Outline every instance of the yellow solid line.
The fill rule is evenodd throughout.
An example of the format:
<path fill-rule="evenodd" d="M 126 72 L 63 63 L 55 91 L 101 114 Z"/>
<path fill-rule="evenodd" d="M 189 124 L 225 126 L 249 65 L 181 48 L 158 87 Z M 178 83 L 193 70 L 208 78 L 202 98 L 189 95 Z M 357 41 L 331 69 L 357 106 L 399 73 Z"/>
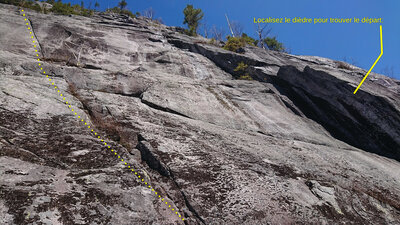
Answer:
<path fill-rule="evenodd" d="M 383 47 L 382 30 L 382 25 L 380 25 L 380 38 L 381 52 L 380 54 L 374 63 L 365 76 L 360 83 L 356 89 L 353 93 L 353 94 L 357 94 L 356 93 L 361 86 L 365 80 L 376 64 L 379 60 L 380 58 L 383 54 Z"/>

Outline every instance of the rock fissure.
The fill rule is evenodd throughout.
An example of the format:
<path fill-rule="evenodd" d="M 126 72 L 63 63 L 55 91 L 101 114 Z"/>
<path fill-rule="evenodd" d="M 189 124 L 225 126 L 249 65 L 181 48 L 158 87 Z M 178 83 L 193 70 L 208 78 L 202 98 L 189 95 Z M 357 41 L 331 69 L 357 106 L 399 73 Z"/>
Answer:
<path fill-rule="evenodd" d="M 184 223 L 163 204 L 158 204 L 154 195 L 137 185 L 137 180 L 115 161 L 98 141 L 71 114 L 59 97 L 48 94 L 48 85 L 39 85 L 36 77 L 20 75 L 33 73 L 32 63 L 26 62 L 31 36 L 14 21 L 22 21 L 17 7 L 0 4 L 0 38 L 1 64 L 0 77 L 6 77 L 5 82 L 0 82 L 0 125 L 0 164 L 1 183 L 0 212 L 0 224 L 28 223 L 32 224 L 53 223 L 49 220 L 72 224 L 96 223 L 119 224 L 268 224 L 272 223 L 295 224 L 398 224 L 400 220 L 399 161 L 393 160 L 399 152 L 400 82 L 372 72 L 356 95 L 352 93 L 361 79 L 363 70 L 354 66 L 315 56 L 297 56 L 248 46 L 239 54 L 221 49 L 223 43 L 200 37 L 185 36 L 183 28 L 165 26 L 140 17 L 134 18 L 97 12 L 91 17 L 40 14 L 27 10 L 36 40 L 41 39 L 37 49 L 44 51 L 42 58 L 49 76 L 64 77 L 57 80 L 58 85 L 75 109 L 118 149 L 118 153 L 133 165 L 139 165 L 145 169 L 137 171 L 170 200 L 174 201 L 185 219 Z M 234 80 L 240 75 L 234 71 L 239 62 L 245 63 L 253 80 Z M 32 90 L 26 98 L 35 105 L 26 104 L 6 93 L 22 97 L 27 89 Z M 313 182 L 311 189 L 304 181 Z M 100 174 L 95 167 L 107 172 Z"/>
<path fill-rule="evenodd" d="M 189 200 L 184 192 L 180 186 L 175 179 L 175 178 L 172 172 L 171 171 L 171 176 L 172 180 L 177 188 L 179 189 L 180 193 L 182 196 L 184 200 L 186 207 L 190 210 L 188 211 L 192 212 L 195 217 L 199 219 L 202 223 L 203 224 L 208 224 L 205 221 L 194 208 L 191 204 Z"/>
<path fill-rule="evenodd" d="M 180 116 L 187 118 L 192 119 L 192 118 L 188 116 L 174 110 L 158 105 L 148 101 L 142 98 L 141 97 L 141 102 L 146 105 L 150 107 L 151 108 L 161 111 L 169 113 Z"/>
<path fill-rule="evenodd" d="M 41 54 L 41 58 L 44 58 L 45 53 L 39 40 L 38 36 L 36 34 L 35 30 L 34 25 L 31 19 L 28 18 L 28 20 L 31 25 L 31 30 L 34 37 L 36 39 L 39 46 L 38 51 L 39 54 Z"/>
<path fill-rule="evenodd" d="M 148 141 L 140 134 L 138 134 L 138 145 L 135 147 L 140 151 L 142 160 L 145 161 L 150 168 L 156 171 L 161 175 L 171 179 L 181 195 L 182 196 L 186 206 L 192 214 L 204 224 L 206 224 L 204 220 L 194 208 L 190 203 L 186 195 L 177 182 L 174 175 L 173 174 L 170 170 L 161 160 L 156 152 L 156 151 Z"/>
<path fill-rule="evenodd" d="M 138 135 L 138 143 L 136 147 L 139 150 L 141 154 L 141 159 L 146 162 L 148 166 L 152 169 L 157 171 L 161 175 L 166 177 L 170 177 L 170 173 L 168 167 L 163 163 L 162 163 L 157 154 L 155 150 L 148 141 L 143 138 L 144 137 L 139 134 Z"/>

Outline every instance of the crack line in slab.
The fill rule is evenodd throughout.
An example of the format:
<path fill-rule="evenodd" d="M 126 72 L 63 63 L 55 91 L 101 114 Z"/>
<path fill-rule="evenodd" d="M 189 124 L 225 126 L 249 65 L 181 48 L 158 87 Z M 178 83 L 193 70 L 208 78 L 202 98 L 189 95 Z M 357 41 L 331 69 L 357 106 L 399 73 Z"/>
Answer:
<path fill-rule="evenodd" d="M 51 78 L 49 78 L 49 77 L 43 69 L 39 55 L 37 50 L 37 46 L 35 43 L 34 36 L 32 35 L 33 29 L 30 28 L 32 27 L 28 21 L 29 21 L 26 17 L 26 15 L 23 10 L 21 10 L 27 26 L 28 32 L 29 30 L 31 37 L 33 45 L 34 43 L 35 52 L 37 59 L 38 65 L 43 73 L 46 77 L 57 92 L 71 111 L 72 112 L 77 116 L 80 121 L 98 138 L 100 142 L 104 143 L 105 146 L 114 153 L 114 155 L 118 157 L 119 160 L 134 173 L 152 192 L 161 199 L 161 201 L 167 205 L 176 215 L 184 221 L 185 220 L 182 216 L 173 206 L 174 205 L 169 204 L 150 184 L 142 178 L 143 179 L 140 179 L 141 177 L 128 163 L 124 161 L 123 157 L 117 153 L 117 151 L 112 148 L 111 149 L 111 145 L 107 144 L 103 138 L 98 134 L 94 130 L 84 119 L 75 112 L 71 104 L 66 99 L 60 91 L 59 89 Z"/>

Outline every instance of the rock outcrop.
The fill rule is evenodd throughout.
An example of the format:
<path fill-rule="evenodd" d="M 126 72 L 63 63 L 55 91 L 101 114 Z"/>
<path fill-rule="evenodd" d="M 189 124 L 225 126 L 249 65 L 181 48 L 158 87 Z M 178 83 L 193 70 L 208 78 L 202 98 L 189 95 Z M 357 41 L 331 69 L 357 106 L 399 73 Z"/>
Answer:
<path fill-rule="evenodd" d="M 322 57 L 298 56 L 249 47 L 241 54 L 227 51 L 201 37 L 188 37 L 175 28 L 144 19 L 134 19 L 113 15 L 98 14 L 91 18 L 40 14 L 27 10 L 27 15 L 44 69 L 78 114 L 92 125 L 119 153 L 145 179 L 184 217 L 184 222 L 156 196 L 79 122 L 38 68 L 30 35 L 18 7 L 0 4 L 0 173 L 0 224 L 346 224 L 400 224 L 400 81 L 372 73 L 355 96 L 353 91 L 367 71 Z M 241 61 L 249 66 L 248 71 L 253 80 L 237 80 L 238 72 L 234 70 Z"/>

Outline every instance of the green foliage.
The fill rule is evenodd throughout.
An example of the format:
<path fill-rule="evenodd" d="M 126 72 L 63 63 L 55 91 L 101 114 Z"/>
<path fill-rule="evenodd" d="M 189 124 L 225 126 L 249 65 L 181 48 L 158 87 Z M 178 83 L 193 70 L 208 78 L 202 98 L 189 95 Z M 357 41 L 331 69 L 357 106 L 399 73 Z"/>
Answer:
<path fill-rule="evenodd" d="M 26 8 L 32 9 L 38 12 L 41 12 L 42 10 L 42 9 L 39 4 L 38 4 L 33 0 L 0 0 L 0 3 L 9 4 L 17 6 L 20 6 Z"/>
<path fill-rule="evenodd" d="M 92 10 L 87 9 L 83 8 L 81 8 L 81 11 L 79 15 L 85 16 L 88 17 L 92 16 L 94 13 L 94 11 Z"/>
<path fill-rule="evenodd" d="M 244 73 L 246 74 L 240 76 L 238 79 L 243 80 L 253 80 L 253 79 L 248 73 Z"/>
<path fill-rule="evenodd" d="M 7 4 L 18 5 L 22 2 L 19 0 L 0 0 L 0 3 Z"/>
<path fill-rule="evenodd" d="M 127 4 L 126 0 L 122 0 L 118 3 L 118 7 L 119 6 L 121 11 L 123 11 L 127 5 Z"/>
<path fill-rule="evenodd" d="M 268 37 L 263 40 L 264 42 L 267 46 L 269 50 L 272 50 L 282 52 L 286 52 L 286 50 L 282 42 L 281 44 L 276 38 L 277 37 L 270 38 L 272 37 Z"/>
<path fill-rule="evenodd" d="M 131 12 L 132 11 L 126 9 L 122 10 L 120 8 L 116 7 L 108 9 L 107 8 L 106 12 L 111 13 L 121 14 L 129 16 L 133 18 L 134 18 L 137 16 Z"/>
<path fill-rule="evenodd" d="M 33 1 L 25 1 L 24 7 L 32 9 L 36 11 L 37 12 L 41 12 L 42 10 L 41 6 L 35 2 Z"/>
<path fill-rule="evenodd" d="M 246 47 L 244 46 L 249 45 L 256 46 L 257 42 L 254 38 L 251 37 L 244 33 L 243 33 L 241 37 L 233 37 L 227 36 L 227 41 L 224 47 L 223 48 L 230 51 L 236 52 L 241 48 Z"/>
<path fill-rule="evenodd" d="M 82 0 L 81 5 L 71 5 L 71 3 L 64 3 L 60 0 L 56 1 L 52 0 L 47 0 L 46 2 L 53 5 L 53 6 L 50 10 L 50 12 L 52 12 L 56 14 L 67 15 L 72 15 L 72 14 L 76 15 L 89 16 L 93 15 L 93 10 L 91 10 L 84 8 L 84 4 Z M 18 6 L 24 7 L 25 8 L 29 8 L 39 12 L 46 13 L 48 12 L 45 7 L 42 8 L 36 1 L 32 0 L 0 0 L 0 3 L 11 4 Z"/>
<path fill-rule="evenodd" d="M 245 72 L 247 70 L 248 66 L 248 65 L 243 62 L 240 62 L 234 70 L 236 72 Z"/>
<path fill-rule="evenodd" d="M 244 33 L 243 33 L 241 37 L 246 44 L 250 45 L 255 46 L 257 45 L 257 41 L 253 38 Z"/>
<path fill-rule="evenodd" d="M 259 40 L 255 40 L 254 43 L 255 46 L 258 46 L 259 42 Z"/>
<path fill-rule="evenodd" d="M 188 4 L 184 10 L 183 9 L 184 16 L 184 20 L 183 24 L 187 24 L 189 29 L 187 30 L 187 34 L 193 36 L 197 35 L 197 30 L 199 25 L 200 19 L 201 21 L 204 15 L 204 14 L 201 9 L 197 9 L 193 8 L 193 5 Z"/>
<path fill-rule="evenodd" d="M 118 14 L 121 13 L 121 9 L 118 7 L 113 7 L 115 8 L 110 8 L 105 11 L 108 13 L 114 13 Z"/>
<path fill-rule="evenodd" d="M 73 5 L 72 7 L 70 3 L 63 3 L 60 1 L 53 3 L 53 6 L 50 11 L 57 14 L 66 15 L 77 14 L 79 13 L 75 11 Z"/>
<path fill-rule="evenodd" d="M 240 74 L 238 78 L 238 79 L 247 80 L 253 80 L 252 78 L 247 71 L 248 67 L 248 65 L 243 62 L 240 62 L 234 70 L 236 72 Z"/>
<path fill-rule="evenodd" d="M 216 40 L 217 39 L 214 38 L 210 39 L 211 40 L 207 43 L 214 45 L 216 44 Z"/>
<path fill-rule="evenodd" d="M 125 9 L 121 11 L 121 14 L 126 15 L 132 18 L 135 18 L 137 16 L 130 11 L 130 10 Z"/>
<path fill-rule="evenodd" d="M 86 17 L 93 15 L 93 11 L 85 8 L 83 2 L 81 2 L 81 5 L 75 4 L 76 5 L 71 5 L 71 3 L 64 3 L 61 1 L 60 0 L 56 2 L 54 1 L 48 0 L 47 2 L 52 4 L 54 6 L 49 10 L 52 12 L 56 14 L 65 15 L 77 15 L 88 16 Z"/>
<path fill-rule="evenodd" d="M 223 49 L 231 51 L 236 52 L 241 48 L 243 48 L 246 44 L 246 42 L 241 38 L 227 36 L 227 41 L 223 48 Z"/>

